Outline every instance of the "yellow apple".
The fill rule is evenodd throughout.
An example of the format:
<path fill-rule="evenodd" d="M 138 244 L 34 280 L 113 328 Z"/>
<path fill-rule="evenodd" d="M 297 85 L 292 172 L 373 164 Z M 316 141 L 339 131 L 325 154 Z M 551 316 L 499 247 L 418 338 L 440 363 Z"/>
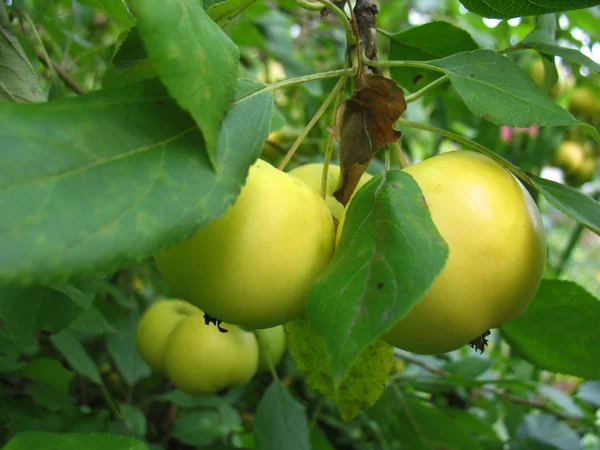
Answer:
<path fill-rule="evenodd" d="M 247 181 L 234 205 L 221 217 L 200 229 L 190 238 L 156 255 L 155 260 L 160 273 L 182 298 L 191 302 L 212 316 L 224 321 L 254 329 L 275 327 L 303 314 L 307 292 L 331 259 L 335 237 L 333 220 L 324 200 L 304 182 L 276 169 L 260 159 L 250 169 Z"/>
<path fill-rule="evenodd" d="M 265 329 L 255 330 L 259 346 L 259 363 L 258 372 L 266 372 L 270 370 L 271 364 L 274 368 L 281 360 L 286 350 L 286 337 L 284 327 L 281 325 L 276 327 Z"/>
<path fill-rule="evenodd" d="M 475 152 L 458 150 L 433 157 L 405 169 L 416 181 L 423 193 L 434 223 L 449 247 L 449 255 L 444 268 L 420 302 L 382 338 L 389 344 L 412 352 L 424 354 L 439 354 L 454 350 L 477 338 L 489 329 L 498 327 L 522 314 L 536 293 L 541 281 L 546 259 L 546 242 L 542 219 L 536 205 L 527 191 L 515 177 L 500 164 L 485 156 Z M 338 229 L 338 236 L 342 233 L 343 220 Z"/>
<path fill-rule="evenodd" d="M 240 386 L 251 380 L 257 370 L 259 354 L 258 344 L 254 334 L 231 324 L 221 323 L 220 328 L 228 331 L 223 333 L 216 324 L 206 324 L 204 314 L 197 314 L 188 317 L 181 321 L 173 331 L 166 345 L 164 362 L 168 376 L 179 390 L 190 395 L 214 395 L 223 389 Z"/>
<path fill-rule="evenodd" d="M 326 190 L 326 202 L 333 216 L 339 221 L 344 211 L 344 207 L 333 195 L 338 186 L 340 175 L 340 165 L 330 164 L 328 168 L 328 174 Z M 296 167 L 288 173 L 302 180 L 312 187 L 319 195 L 321 191 L 321 186 L 323 163 L 313 163 Z M 373 177 L 369 174 L 364 172 L 354 192 L 358 190 Z"/>
<path fill-rule="evenodd" d="M 599 92 L 588 86 L 578 86 L 572 91 L 568 101 L 568 110 L 577 117 L 582 117 L 586 119 L 594 119 L 600 117 L 600 92 Z"/>
<path fill-rule="evenodd" d="M 179 323 L 188 316 L 201 313 L 198 308 L 185 301 L 177 299 L 170 299 L 166 300 L 160 300 L 154 303 L 146 309 L 138 324 L 136 332 L 136 344 L 140 354 L 150 367 L 159 372 L 165 373 L 164 360 L 165 348 L 170 335 Z"/>

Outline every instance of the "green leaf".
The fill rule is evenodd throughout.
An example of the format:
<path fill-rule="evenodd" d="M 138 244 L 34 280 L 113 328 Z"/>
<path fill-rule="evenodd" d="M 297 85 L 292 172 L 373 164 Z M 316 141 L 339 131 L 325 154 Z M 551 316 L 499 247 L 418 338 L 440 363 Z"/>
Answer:
<path fill-rule="evenodd" d="M 564 450 L 572 450 L 581 448 L 578 434 L 564 422 L 557 420 L 557 418 L 549 414 L 527 415 L 517 431 L 516 436 L 519 440 L 525 441 L 526 448 L 533 448 L 528 445 L 532 445 L 531 441 L 542 443 L 553 449 Z"/>
<path fill-rule="evenodd" d="M 125 425 L 130 432 L 137 437 L 142 438 L 146 435 L 147 431 L 147 427 L 146 418 L 144 414 L 140 408 L 136 406 L 128 404 L 122 404 L 118 407 L 125 423 Z"/>
<path fill-rule="evenodd" d="M 324 272 L 317 280 L 308 295 L 307 311 L 310 322 L 323 338 L 328 349 L 335 386 L 339 385 L 360 354 L 398 321 L 422 298 L 444 266 L 448 253 L 448 248 L 432 222 L 431 216 L 418 185 L 410 175 L 397 169 L 381 173 L 373 178 L 355 194 L 346 211 L 342 235 L 333 258 Z"/>
<path fill-rule="evenodd" d="M 600 373 L 600 360 L 596 357 L 598 346 L 600 346 L 600 329 L 596 326 L 600 321 L 600 301 L 573 282 L 557 280 L 544 280 L 531 304 L 521 317 L 504 325 L 501 330 L 504 337 L 516 352 L 538 367 L 554 372 L 564 373 L 591 379 L 597 378 Z"/>
<path fill-rule="evenodd" d="M 290 352 L 299 371 L 308 385 L 335 402 L 344 421 L 348 421 L 357 416 L 360 412 L 373 406 L 383 392 L 393 363 L 393 348 L 382 341 L 376 341 L 361 353 L 340 386 L 336 389 L 325 344 L 323 340 L 311 325 L 306 317 L 300 317 L 286 323 L 287 342 Z"/>
<path fill-rule="evenodd" d="M 102 380 L 97 366 L 93 359 L 87 353 L 83 345 L 72 332 L 68 330 L 64 330 L 59 333 L 51 337 L 51 341 L 58 351 L 63 355 L 70 366 L 79 373 L 97 384 L 102 384 Z"/>
<path fill-rule="evenodd" d="M 140 315 L 136 313 L 132 313 L 114 324 L 119 332 L 109 336 L 106 343 L 108 352 L 114 361 L 120 373 L 125 381 L 129 386 L 133 386 L 141 379 L 149 377 L 153 373 L 151 369 L 143 359 L 137 350 L 135 337 Z"/>
<path fill-rule="evenodd" d="M 256 442 L 256 450 L 311 450 L 308 422 L 305 408 L 292 397 L 282 382 L 274 381 L 265 392 L 258 406 L 254 422 L 254 430 Z"/>
<path fill-rule="evenodd" d="M 228 0 L 226 1 L 222 1 L 211 5 L 207 11 L 207 15 L 222 28 L 234 18 L 241 13 L 247 8 L 257 1 L 255 0 Z"/>
<path fill-rule="evenodd" d="M 94 306 L 93 306 L 77 317 L 74 321 L 70 323 L 69 328 L 72 331 L 79 334 L 90 336 L 98 336 L 116 332 L 115 328 L 111 325 L 100 311 Z"/>
<path fill-rule="evenodd" d="M 69 386 L 76 374 L 66 368 L 57 360 L 49 358 L 40 358 L 31 361 L 24 367 L 20 371 L 21 375 L 53 390 L 64 395 L 68 394 Z"/>
<path fill-rule="evenodd" d="M 524 70 L 507 58 L 489 50 L 478 50 L 470 52 L 464 52 L 431 62 L 430 64 L 444 69 L 456 89 L 472 112 L 498 125 L 505 125 L 513 127 L 526 127 L 544 125 L 571 125 L 578 124 L 577 120 L 545 94 Z"/>
<path fill-rule="evenodd" d="M 15 37 L 11 32 L 8 24 L 0 23 L 0 102 L 42 102 L 46 101 L 46 96 L 40 85 L 35 72 L 21 46 Z M 4 5 L 0 4 L 0 9 L 5 9 Z"/>
<path fill-rule="evenodd" d="M 124 0 L 78 0 L 78 3 L 89 6 L 104 12 L 118 20 L 122 24 L 125 26 L 132 26 L 135 22 L 135 20 L 131 14 Z"/>
<path fill-rule="evenodd" d="M 582 224 L 591 230 L 600 235 L 600 203 L 592 198 L 573 188 L 550 180 L 544 179 L 535 175 L 528 173 L 526 178 L 522 178 L 541 192 L 548 201 L 551 204 L 559 210 Z"/>
<path fill-rule="evenodd" d="M 434 449 L 457 450 L 484 450 L 471 434 L 462 424 L 460 420 L 449 415 L 435 406 L 415 398 L 407 397 L 397 386 L 391 385 L 387 390 L 375 407 L 366 414 L 377 423 L 388 440 L 399 443 L 401 447 L 413 450 L 429 450 Z"/>
<path fill-rule="evenodd" d="M 173 403 L 182 408 L 187 409 L 208 408 L 217 408 L 227 404 L 231 404 L 236 402 L 243 396 L 246 391 L 246 386 L 234 389 L 229 389 L 226 395 L 216 396 L 201 397 L 189 395 L 177 390 L 164 393 L 155 397 L 157 401 Z"/>
<path fill-rule="evenodd" d="M 109 66 L 103 77 L 102 82 L 103 88 L 114 88 L 152 78 L 158 76 L 158 61 L 154 58 L 148 56 L 136 26 L 121 34 L 117 40 L 115 53 Z"/>
<path fill-rule="evenodd" d="M 265 92 L 246 99 L 229 110 L 220 130 L 218 154 L 218 175 L 212 170 L 202 146 L 202 138 L 192 119 L 169 98 L 162 86 L 155 80 L 39 105 L 0 104 L 0 140 L 3 149 L 0 158 L 0 282 L 20 281 L 29 282 L 97 271 L 109 273 L 121 265 L 133 263 L 149 256 L 221 215 L 236 198 L 246 177 L 249 165 L 256 160 L 268 133 L 273 102 L 271 92 Z M 259 83 L 241 79 L 237 96 L 243 97 L 263 86 Z"/>
<path fill-rule="evenodd" d="M 138 19 L 138 27 L 148 53 L 159 61 L 158 71 L 162 81 L 182 108 L 189 111 L 202 131 L 210 161 L 215 169 L 218 170 L 217 146 L 219 137 L 219 129 L 227 106 L 234 96 L 236 89 L 239 49 L 230 39 L 206 14 L 197 0 L 132 0 L 131 3 Z"/>
<path fill-rule="evenodd" d="M 194 446 L 202 446 L 210 444 L 219 438 L 226 436 L 228 430 L 224 430 L 221 426 L 221 416 L 215 411 L 194 411 L 183 416 L 176 421 L 172 432 L 173 437 L 186 444 Z"/>
<path fill-rule="evenodd" d="M 0 316 L 4 321 L 6 330 L 20 346 L 23 351 L 29 347 L 36 346 L 34 333 L 39 330 L 57 332 L 67 326 L 92 304 L 93 297 L 87 296 L 74 288 L 69 288 L 65 285 L 52 287 L 48 286 L 33 286 L 29 287 L 3 286 L 0 290 Z"/>
<path fill-rule="evenodd" d="M 28 431 L 17 434 L 2 450 L 55 450 L 60 448 L 60 450 L 104 450 L 108 449 L 113 450 L 148 450 L 147 446 L 142 442 L 130 437 L 104 433 L 87 433 L 83 434 L 75 433 L 62 433 L 35 431 Z"/>
<path fill-rule="evenodd" d="M 0 374 L 15 372 L 25 365 L 19 361 L 21 353 L 20 347 L 13 337 L 5 327 L 0 327 Z M 34 348 L 35 351 L 38 348 Z M 0 395 L 1 397 L 1 390 Z"/>
<path fill-rule="evenodd" d="M 460 0 L 463 5 L 469 10 L 483 17 L 505 19 L 522 16 L 539 15 L 591 7 L 598 4 L 598 0 L 571 0 L 567 1 L 561 0 L 538 0 L 534 1 L 528 0 Z"/>
<path fill-rule="evenodd" d="M 390 60 L 402 60 L 425 61 L 442 58 L 456 53 L 478 49 L 478 45 L 466 31 L 447 22 L 441 21 L 434 21 L 423 25 L 414 27 L 390 37 Z M 442 76 L 440 72 L 418 68 L 404 67 L 390 67 L 392 77 L 399 85 L 411 91 L 415 91 Z"/>

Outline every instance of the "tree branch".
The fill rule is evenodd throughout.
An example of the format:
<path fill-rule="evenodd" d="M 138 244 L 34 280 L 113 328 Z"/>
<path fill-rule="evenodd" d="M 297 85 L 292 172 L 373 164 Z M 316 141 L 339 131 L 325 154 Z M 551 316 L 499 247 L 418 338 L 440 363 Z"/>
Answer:
<path fill-rule="evenodd" d="M 495 388 L 486 386 L 481 386 L 478 390 L 490 393 L 513 403 L 524 405 L 539 409 L 549 413 L 561 419 L 569 421 L 581 421 L 582 418 L 573 416 L 569 414 L 558 411 L 541 401 L 527 399 L 515 396 L 499 390 Z M 432 366 L 409 354 L 394 352 L 394 356 L 411 363 L 417 365 L 430 372 L 445 378 L 452 376 L 450 372 Z"/>
<path fill-rule="evenodd" d="M 368 59 L 375 61 L 377 60 L 377 46 L 376 39 L 377 29 L 376 16 L 379 10 L 373 0 L 356 0 L 354 12 L 361 42 L 361 46 L 364 47 L 364 52 Z M 373 73 L 380 74 L 384 73 L 380 67 L 373 66 L 369 66 Z"/>
<path fill-rule="evenodd" d="M 76 80 L 72 77 L 68 71 L 54 60 L 50 59 L 50 63 L 57 74 L 70 89 L 79 95 L 86 93 L 86 90 L 78 84 Z M 37 50 L 36 51 L 38 58 L 46 67 L 50 68 L 49 62 L 44 54 L 41 51 Z"/>

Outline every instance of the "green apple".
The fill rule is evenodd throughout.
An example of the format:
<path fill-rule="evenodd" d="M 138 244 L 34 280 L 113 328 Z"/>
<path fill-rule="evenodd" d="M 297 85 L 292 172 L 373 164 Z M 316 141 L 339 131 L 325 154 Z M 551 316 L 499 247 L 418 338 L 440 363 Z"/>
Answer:
<path fill-rule="evenodd" d="M 165 373 L 164 358 L 166 344 L 171 334 L 178 324 L 188 316 L 202 313 L 198 308 L 185 301 L 177 299 L 166 299 L 157 301 L 147 308 L 141 318 L 138 324 L 136 334 L 136 344 L 139 352 L 142 357 L 154 370 Z"/>
<path fill-rule="evenodd" d="M 497 162 L 476 152 L 458 150 L 433 157 L 404 169 L 415 179 L 423 193 L 433 221 L 449 248 L 449 255 L 444 268 L 420 302 L 382 338 L 389 344 L 412 352 L 424 354 L 439 354 L 454 350 L 479 337 L 489 329 L 498 327 L 522 314 L 536 293 L 542 278 L 546 259 L 546 240 L 542 219 L 534 202 L 527 191 L 513 175 Z M 338 238 L 343 231 L 343 219 L 338 229 Z"/>
<path fill-rule="evenodd" d="M 234 205 L 221 217 L 200 229 L 191 237 L 156 255 L 155 260 L 160 273 L 181 297 L 193 303 L 212 316 L 226 322 L 244 326 L 251 329 L 268 328 L 282 324 L 304 313 L 308 290 L 332 258 L 335 237 L 334 222 L 325 201 L 304 182 L 281 171 L 260 159 L 250 169 L 247 181 Z"/>
<path fill-rule="evenodd" d="M 173 331 L 166 345 L 164 362 L 167 374 L 177 388 L 183 392 L 192 395 L 214 395 L 223 389 L 240 386 L 251 380 L 258 368 L 259 350 L 257 340 L 254 334 L 231 324 L 222 323 L 218 326 L 213 323 L 207 324 L 203 314 L 197 314 L 188 317 L 181 321 Z"/>

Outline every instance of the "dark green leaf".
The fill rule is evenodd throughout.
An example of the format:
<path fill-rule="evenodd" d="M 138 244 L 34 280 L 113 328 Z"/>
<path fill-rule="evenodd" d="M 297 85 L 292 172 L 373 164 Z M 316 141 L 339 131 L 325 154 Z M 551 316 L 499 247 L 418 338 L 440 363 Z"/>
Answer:
<path fill-rule="evenodd" d="M 578 124 L 577 120 L 545 94 L 524 70 L 507 58 L 489 50 L 475 50 L 477 51 L 459 53 L 430 63 L 445 70 L 456 89 L 472 112 L 498 125 L 505 125 L 513 127 L 528 127 L 536 125 L 571 125 Z"/>
<path fill-rule="evenodd" d="M 573 282 L 556 280 L 544 280 L 531 304 L 522 316 L 500 328 L 503 335 L 515 351 L 540 368 L 556 372 L 594 379 L 600 374 L 600 360 L 595 356 L 600 345 L 600 329 L 596 326 L 600 321 L 600 301 Z"/>
<path fill-rule="evenodd" d="M 527 181 L 540 191 L 548 201 L 551 204 L 559 210 L 582 224 L 597 234 L 600 234 L 600 203 L 592 198 L 573 188 L 553 181 L 542 178 L 532 174 L 527 174 Z"/>
<path fill-rule="evenodd" d="M 264 394 L 259 404 L 254 423 L 254 430 L 256 442 L 256 450 L 311 450 L 308 424 L 305 408 L 294 399 L 287 390 L 285 385 L 279 381 L 274 381 Z"/>
<path fill-rule="evenodd" d="M 227 0 L 213 3 L 207 11 L 208 16 L 221 27 L 223 27 L 239 14 L 254 3 L 257 0 Z M 205 9 L 207 2 L 205 1 Z"/>
<path fill-rule="evenodd" d="M 74 321 L 70 323 L 69 328 L 70 330 L 83 335 L 92 335 L 97 336 L 116 332 L 115 328 L 111 325 L 100 311 L 94 306 L 93 306 L 77 317 Z"/>
<path fill-rule="evenodd" d="M 119 332 L 109 335 L 106 342 L 108 352 L 114 361 L 120 373 L 127 384 L 131 386 L 135 385 L 139 380 L 150 376 L 152 371 L 137 350 L 136 343 L 136 330 L 139 319 L 139 314 L 133 313 L 113 324 Z"/>
<path fill-rule="evenodd" d="M 194 446 L 201 446 L 210 444 L 219 438 L 225 436 L 225 432 L 220 425 L 220 417 L 218 413 L 214 411 L 194 411 L 179 418 L 175 423 L 172 433 L 173 437 L 186 444 Z"/>
<path fill-rule="evenodd" d="M 559 450 L 577 450 L 581 449 L 579 438 L 576 432 L 565 423 L 556 419 L 555 417 L 549 414 L 540 414 L 538 415 L 530 415 L 526 416 L 524 421 L 517 431 L 517 437 L 524 440 L 538 442 Z"/>
<path fill-rule="evenodd" d="M 40 358 L 30 362 L 20 370 L 21 375 L 27 378 L 62 394 L 68 394 L 69 386 L 76 374 L 66 368 L 57 360 L 49 358 Z"/>
<path fill-rule="evenodd" d="M 470 380 L 478 377 L 488 370 L 493 365 L 493 360 L 485 358 L 473 356 L 469 356 L 453 362 L 448 363 L 441 368 L 458 378 Z"/>
<path fill-rule="evenodd" d="M 434 449 L 457 450 L 483 450 L 479 444 L 463 426 L 460 420 L 449 415 L 433 405 L 417 399 L 408 397 L 396 386 L 390 386 L 376 405 L 366 414 L 378 423 L 387 439 L 400 443 L 401 447 L 413 450 L 429 450 Z"/>
<path fill-rule="evenodd" d="M 147 426 L 146 419 L 142 410 L 138 407 L 133 405 L 125 404 L 121 404 L 119 407 L 120 412 L 126 426 L 129 432 L 137 437 L 142 438 L 146 435 L 147 430 Z"/>
<path fill-rule="evenodd" d="M 28 431 L 17 434 L 2 450 L 55 450 L 59 448 L 62 450 L 131 450 L 147 450 L 146 445 L 142 442 L 130 437 L 104 433 L 88 433 L 84 434 L 72 433 L 60 433 L 36 431 Z"/>
<path fill-rule="evenodd" d="M 390 60 L 402 60 L 425 61 L 441 58 L 465 51 L 477 50 L 478 45 L 466 31 L 447 22 L 441 21 L 434 21 L 423 25 L 414 27 L 390 37 Z M 425 69 L 405 67 L 397 68 L 391 67 L 391 76 L 399 85 L 411 91 L 417 90 L 443 75 L 442 73 Z"/>
<path fill-rule="evenodd" d="M 422 298 L 444 266 L 448 253 L 447 246 L 436 229 L 419 187 L 412 177 L 405 172 L 394 170 L 378 174 L 357 192 L 350 203 L 346 212 L 342 235 L 332 260 L 309 293 L 307 303 L 308 316 L 312 324 L 323 338 L 330 356 L 334 382 L 338 386 L 361 352 L 388 330 L 399 320 Z"/>
<path fill-rule="evenodd" d="M 268 92 L 254 96 L 238 104 L 228 112 L 220 131 L 218 155 L 218 175 L 212 170 L 202 146 L 202 138 L 192 119 L 171 100 L 157 81 L 148 81 L 118 89 L 101 91 L 75 98 L 38 105 L 0 104 L 0 140 L 3 149 L 0 159 L 0 281 L 30 282 L 34 280 L 66 277 L 71 274 L 99 271 L 111 272 L 117 267 L 149 256 L 222 214 L 235 199 L 244 181 L 249 166 L 258 156 L 269 129 L 273 96 Z M 245 96 L 262 86 L 245 79 L 240 82 L 238 96 Z"/>
<path fill-rule="evenodd" d="M 102 384 L 102 380 L 97 366 L 93 359 L 89 356 L 81 342 L 68 330 L 64 330 L 59 333 L 51 337 L 52 342 L 57 349 L 65 358 L 68 363 L 74 370 L 98 384 Z"/>
<path fill-rule="evenodd" d="M 18 41 L 11 32 L 8 24 L 0 23 L 0 102 L 42 102 L 46 101 L 46 96 L 40 86 L 35 72 L 21 46 Z M 4 5 L 0 3 L 0 9 L 4 10 Z"/>
<path fill-rule="evenodd" d="M 236 89 L 239 49 L 230 39 L 206 14 L 197 0 L 133 0 L 131 4 L 139 21 L 138 26 L 146 48 L 149 54 L 158 60 L 158 71 L 162 81 L 182 108 L 189 111 L 202 131 L 210 161 L 215 170 L 219 169 L 217 151 L 220 125 L 227 106 L 234 96 Z"/>
<path fill-rule="evenodd" d="M 587 8 L 598 4 L 598 0 L 571 0 L 567 1 L 561 0 L 538 0 L 534 1 L 528 0 L 460 0 L 463 5 L 471 11 L 481 16 L 491 18 L 504 18 L 504 19 L 521 16 L 538 15 L 571 10 Z"/>
<path fill-rule="evenodd" d="M 73 292 L 69 292 L 64 284 L 62 287 L 34 286 L 23 288 L 12 286 L 3 286 L 0 290 L 0 316 L 3 320 L 7 331 L 20 346 L 23 350 L 35 344 L 35 331 L 42 330 L 52 332 L 58 332 L 78 317 L 93 302 L 93 297 L 88 297 L 73 288 Z"/>

